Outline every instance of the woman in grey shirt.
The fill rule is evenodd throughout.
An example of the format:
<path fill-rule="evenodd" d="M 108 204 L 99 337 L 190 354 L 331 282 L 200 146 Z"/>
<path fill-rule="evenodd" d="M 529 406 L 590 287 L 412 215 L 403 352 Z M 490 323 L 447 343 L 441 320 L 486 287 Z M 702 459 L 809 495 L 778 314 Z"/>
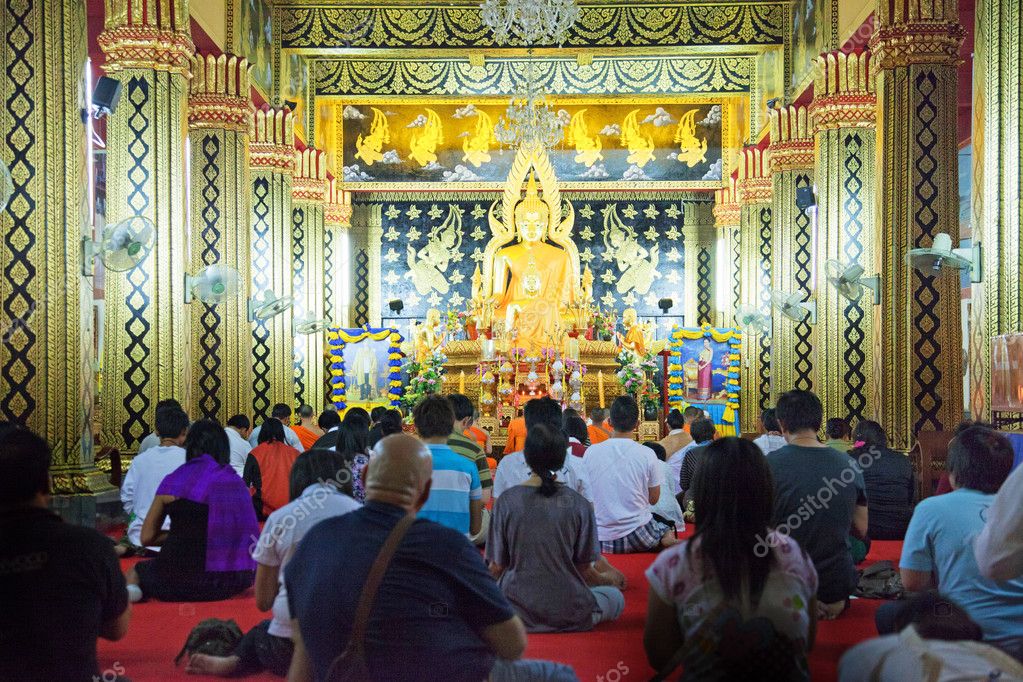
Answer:
<path fill-rule="evenodd" d="M 532 473 L 527 481 L 504 492 L 494 504 L 486 551 L 491 572 L 529 632 L 565 632 L 590 630 L 599 623 L 616 619 L 624 609 L 624 575 L 609 565 L 600 553 L 593 507 L 583 496 L 556 480 L 555 472 L 564 467 L 568 444 L 563 432 L 543 423 L 529 430 L 524 451 L 525 459 Z"/>

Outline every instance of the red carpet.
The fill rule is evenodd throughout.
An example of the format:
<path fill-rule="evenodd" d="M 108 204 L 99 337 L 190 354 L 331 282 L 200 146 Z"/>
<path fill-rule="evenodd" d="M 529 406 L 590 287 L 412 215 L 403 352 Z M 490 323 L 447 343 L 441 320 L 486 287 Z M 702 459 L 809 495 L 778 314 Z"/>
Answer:
<path fill-rule="evenodd" d="M 190 629 L 204 618 L 234 618 L 245 631 L 267 616 L 257 611 L 251 594 L 223 602 L 196 604 L 172 604 L 153 601 L 135 605 L 129 635 L 119 642 L 100 641 L 100 665 L 119 672 L 135 682 L 210 679 L 186 675 L 182 667 L 175 669 L 173 660 Z M 646 662 L 641 643 L 648 587 L 642 573 L 652 560 L 654 555 L 610 556 L 611 562 L 626 574 L 629 581 L 624 614 L 619 620 L 588 633 L 552 635 L 530 635 L 527 656 L 571 664 L 583 682 L 618 679 L 612 670 L 635 680 L 648 679 L 653 672 Z M 820 623 L 815 647 L 811 655 L 812 679 L 827 682 L 836 679 L 837 662 L 843 652 L 856 643 L 875 635 L 873 616 L 880 601 L 854 600 L 850 609 L 840 620 Z M 874 542 L 868 563 L 887 558 L 897 564 L 901 542 Z M 269 674 L 247 679 L 280 680 Z"/>

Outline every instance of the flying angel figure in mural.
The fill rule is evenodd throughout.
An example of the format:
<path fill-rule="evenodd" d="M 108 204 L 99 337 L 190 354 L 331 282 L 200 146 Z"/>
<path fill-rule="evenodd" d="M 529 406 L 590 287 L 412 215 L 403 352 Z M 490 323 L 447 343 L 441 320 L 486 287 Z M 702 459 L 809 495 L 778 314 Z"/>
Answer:
<path fill-rule="evenodd" d="M 426 295 L 435 290 L 441 294 L 447 294 L 450 289 L 447 273 L 453 255 L 460 250 L 462 242 L 461 216 L 453 204 L 445 221 L 430 231 L 427 244 L 418 252 L 409 244 L 407 248 L 407 263 L 414 286 L 420 295 Z"/>
<path fill-rule="evenodd" d="M 706 153 L 708 146 L 706 138 L 701 141 L 696 136 L 696 123 L 695 119 L 698 109 L 692 109 L 681 116 L 675 134 L 674 141 L 680 145 L 680 150 L 677 155 L 678 162 L 685 163 L 691 168 L 698 164 L 706 161 Z"/>
<path fill-rule="evenodd" d="M 617 290 L 621 295 L 633 289 L 639 295 L 646 295 L 650 290 L 655 280 L 662 276 L 657 270 L 659 262 L 659 245 L 654 245 L 649 251 L 640 244 L 637 234 L 631 226 L 624 224 L 618 215 L 616 204 L 609 204 L 603 208 L 604 220 L 603 239 L 607 252 L 614 254 L 616 264 L 621 273 L 617 283 Z"/>
<path fill-rule="evenodd" d="M 477 110 L 475 133 L 463 140 L 463 160 L 478 168 L 484 163 L 490 162 L 492 157 L 489 152 L 491 145 L 496 144 L 496 139 L 494 135 L 494 128 L 491 117 L 483 111 Z"/>
<path fill-rule="evenodd" d="M 376 108 L 372 108 L 373 117 L 369 135 L 365 137 L 360 133 L 356 141 L 356 152 L 355 157 L 365 162 L 368 167 L 383 159 L 382 146 L 390 141 L 390 131 L 386 116 L 382 111 Z"/>
<path fill-rule="evenodd" d="M 621 145 L 630 151 L 626 162 L 636 165 L 641 168 L 654 159 L 654 151 L 655 145 L 651 136 L 642 134 L 638 120 L 640 110 L 636 109 L 629 113 L 622 124 Z"/>
<path fill-rule="evenodd" d="M 565 137 L 566 145 L 574 145 L 576 151 L 575 162 L 584 165 L 588 168 L 593 166 L 597 161 L 603 160 L 602 149 L 602 143 L 599 136 L 590 136 L 584 117 L 586 109 L 582 109 L 573 115 L 569 124 Z"/>
<path fill-rule="evenodd" d="M 410 157 L 425 168 L 437 162 L 438 158 L 435 152 L 440 144 L 444 142 L 442 121 L 437 113 L 431 109 L 426 109 L 425 122 L 413 131 L 410 141 Z"/>

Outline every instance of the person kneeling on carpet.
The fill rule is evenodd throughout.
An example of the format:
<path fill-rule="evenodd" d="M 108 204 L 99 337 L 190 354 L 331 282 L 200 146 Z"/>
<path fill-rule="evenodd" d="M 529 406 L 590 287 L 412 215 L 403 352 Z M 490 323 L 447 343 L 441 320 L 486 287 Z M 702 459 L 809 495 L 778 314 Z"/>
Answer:
<path fill-rule="evenodd" d="M 507 489 L 495 503 L 486 549 L 491 572 L 529 632 L 566 632 L 591 630 L 596 624 L 618 619 L 624 607 L 624 576 L 606 562 L 601 555 L 592 505 L 579 493 L 557 480 L 555 473 L 565 466 L 568 442 L 562 432 L 546 424 L 538 424 L 528 429 L 524 454 L 532 474 L 525 482 Z"/>
<path fill-rule="evenodd" d="M 227 676 L 242 676 L 268 670 L 279 677 L 287 675 L 293 652 L 291 620 L 283 574 L 304 535 L 317 523 L 358 509 L 361 505 L 351 497 L 351 482 L 347 462 L 334 450 L 311 450 L 299 456 L 292 469 L 289 482 L 290 502 L 270 515 L 252 552 L 253 559 L 257 562 L 255 592 L 257 607 L 262 611 L 273 610 L 273 618 L 260 623 L 243 636 L 230 656 L 191 655 L 187 667 L 188 673 Z"/>
<path fill-rule="evenodd" d="M 910 682 L 928 680 L 1001 680 L 1005 682 L 1023 679 L 1023 664 L 999 649 L 983 642 L 983 630 L 957 603 L 935 591 L 927 591 L 903 603 L 892 624 L 895 633 L 862 642 L 848 650 L 839 661 L 839 682 Z"/>
<path fill-rule="evenodd" d="M 617 397 L 611 408 L 610 420 L 613 431 L 611 438 L 591 446 L 582 460 L 587 476 L 592 496 L 602 553 L 625 553 L 655 551 L 677 544 L 677 536 L 670 526 L 654 518 L 650 508 L 659 502 L 665 469 L 652 450 L 634 441 L 633 434 L 639 423 L 639 409 L 635 398 L 629 395 Z"/>
<path fill-rule="evenodd" d="M 477 682 L 489 678 L 491 682 L 577 680 L 572 668 L 551 662 L 518 660 L 526 648 L 525 629 L 489 573 L 480 554 L 462 532 L 416 516 L 430 495 L 433 467 L 430 449 L 418 439 L 400 433 L 380 440 L 366 473 L 366 505 L 355 511 L 322 521 L 307 533 L 284 572 L 295 647 L 288 679 L 294 682 L 332 679 L 332 673 L 362 671 L 362 678 L 392 682 Z"/>
<path fill-rule="evenodd" d="M 757 446 L 738 437 L 725 437 L 708 445 L 708 456 L 697 473 L 693 491 L 698 525 L 692 538 L 660 554 L 645 574 L 650 585 L 644 643 L 648 660 L 664 679 L 680 664 L 684 667 L 681 680 L 809 680 L 807 654 L 815 642 L 817 574 L 811 559 L 792 538 L 774 531 L 769 525 L 773 511 L 774 488 L 768 463 Z"/>
<path fill-rule="evenodd" d="M 0 565 L 3 571 L 0 592 L 3 615 L 0 621 L 0 679 L 24 682 L 84 682 L 101 679 L 97 659 L 97 638 L 120 640 L 127 634 L 131 615 L 123 577 L 110 539 L 92 529 L 65 522 L 50 509 L 52 502 L 50 467 L 53 458 L 49 445 L 37 435 L 12 423 L 0 421 Z"/>
<path fill-rule="evenodd" d="M 250 543 L 260 532 L 248 489 L 230 465 L 230 445 L 224 429 L 213 420 L 201 420 L 191 426 L 185 440 L 186 462 L 163 479 L 143 524 L 141 538 L 143 546 L 157 545 L 162 548 L 157 558 L 139 563 L 127 573 L 129 599 L 135 603 L 145 597 L 175 602 L 224 600 L 243 592 L 253 584 L 255 564 L 248 553 Z M 162 530 L 164 520 L 169 517 L 171 522 L 170 530 Z"/>

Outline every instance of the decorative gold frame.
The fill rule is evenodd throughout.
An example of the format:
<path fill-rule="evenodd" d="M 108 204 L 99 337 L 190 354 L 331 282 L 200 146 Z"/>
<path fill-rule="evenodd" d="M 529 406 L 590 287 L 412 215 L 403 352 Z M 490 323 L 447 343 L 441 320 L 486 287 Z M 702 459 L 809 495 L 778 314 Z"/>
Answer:
<path fill-rule="evenodd" d="M 619 96 L 566 95 L 555 97 L 556 103 L 569 105 L 596 102 L 603 104 L 669 104 L 691 104 L 695 105 L 720 104 L 722 108 L 721 132 L 723 165 L 727 167 L 729 145 L 733 135 L 742 135 L 742 127 L 733 132 L 733 126 L 739 123 L 735 115 L 749 98 L 749 93 L 733 93 L 721 95 L 641 95 Z M 339 182 L 344 190 L 352 192 L 429 192 L 504 191 L 506 184 L 497 181 L 481 182 Z M 653 181 L 636 184 L 640 191 L 704 191 L 721 189 L 726 181 L 724 176 L 720 181 Z M 361 96 L 352 98 L 330 97 L 317 97 L 317 103 L 334 102 L 336 119 L 341 120 L 341 109 L 345 106 L 377 106 L 398 101 L 407 101 L 407 98 Z M 416 105 L 446 104 L 453 105 L 503 103 L 508 99 L 489 95 L 476 97 L 438 95 L 430 97 L 416 97 Z M 621 190 L 622 180 L 601 182 L 558 182 L 559 189 L 567 191 L 606 192 Z M 335 157 L 339 166 L 343 163 L 344 125 L 335 125 Z"/>

